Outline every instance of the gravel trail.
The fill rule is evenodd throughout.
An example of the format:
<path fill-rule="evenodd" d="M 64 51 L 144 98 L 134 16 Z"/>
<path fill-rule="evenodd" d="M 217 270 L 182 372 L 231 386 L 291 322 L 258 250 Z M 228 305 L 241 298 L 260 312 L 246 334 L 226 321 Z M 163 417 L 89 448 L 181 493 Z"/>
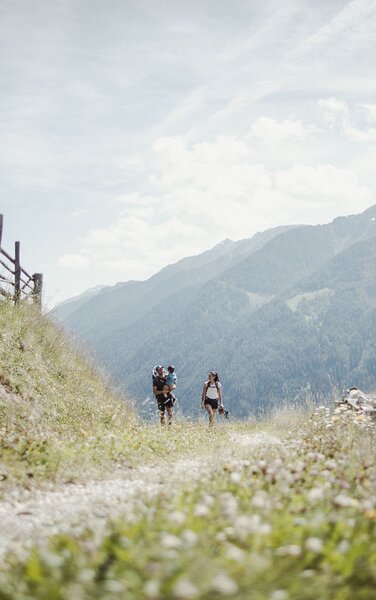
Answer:
<path fill-rule="evenodd" d="M 184 484 L 195 481 L 221 467 L 224 462 L 241 457 L 250 450 L 262 446 L 268 447 L 279 444 L 278 438 L 264 433 L 246 434 L 231 435 L 231 444 L 221 452 L 220 458 L 214 453 L 205 456 L 205 462 L 199 457 L 178 460 L 174 462 L 138 468 L 117 473 L 116 478 L 77 484 L 68 484 L 57 486 L 52 490 L 40 490 L 29 492 L 25 490 L 16 489 L 10 493 L 6 501 L 0 502 L 0 566 L 7 551 L 14 550 L 21 557 L 26 554 L 32 544 L 42 544 L 52 535 L 58 533 L 79 533 L 89 526 L 99 534 L 104 528 L 109 518 L 115 518 L 122 515 L 129 516 L 139 503 L 154 496 L 162 491 L 166 493 L 174 493 Z"/>

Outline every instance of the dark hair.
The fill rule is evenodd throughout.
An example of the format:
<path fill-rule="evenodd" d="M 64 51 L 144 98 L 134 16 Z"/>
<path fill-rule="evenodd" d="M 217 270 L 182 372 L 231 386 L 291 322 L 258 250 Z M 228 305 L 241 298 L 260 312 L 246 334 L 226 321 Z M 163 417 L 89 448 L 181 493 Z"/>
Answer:
<path fill-rule="evenodd" d="M 176 368 L 172 365 L 169 365 L 167 369 L 169 373 L 173 373 L 175 369 Z"/>
<path fill-rule="evenodd" d="M 219 380 L 218 373 L 215 371 L 209 371 L 209 375 L 213 375 L 214 377 L 214 379 L 215 383 L 219 382 Z"/>

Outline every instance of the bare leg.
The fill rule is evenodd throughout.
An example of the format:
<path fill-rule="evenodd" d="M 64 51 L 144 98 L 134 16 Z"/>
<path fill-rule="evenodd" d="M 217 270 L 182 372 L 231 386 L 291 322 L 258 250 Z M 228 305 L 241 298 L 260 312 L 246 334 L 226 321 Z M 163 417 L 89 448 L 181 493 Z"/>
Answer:
<path fill-rule="evenodd" d="M 173 417 L 173 407 L 165 407 L 167 408 L 168 418 L 168 425 L 170 426 L 172 425 Z"/>
<path fill-rule="evenodd" d="M 208 413 L 209 417 L 209 428 L 213 427 L 213 426 L 215 423 L 216 413 L 216 409 L 213 409 L 210 404 L 205 404 L 205 408 Z"/>
<path fill-rule="evenodd" d="M 160 411 L 160 422 L 161 426 L 164 426 L 165 424 L 165 411 L 163 410 L 164 411 Z"/>

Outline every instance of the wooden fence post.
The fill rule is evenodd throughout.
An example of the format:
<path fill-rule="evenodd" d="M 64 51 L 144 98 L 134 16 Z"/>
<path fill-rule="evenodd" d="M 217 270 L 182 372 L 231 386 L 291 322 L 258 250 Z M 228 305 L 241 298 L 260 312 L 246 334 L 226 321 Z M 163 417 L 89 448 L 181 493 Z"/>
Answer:
<path fill-rule="evenodd" d="M 41 273 L 35 273 L 33 276 L 34 287 L 33 296 L 34 303 L 40 306 L 42 305 L 42 301 L 43 281 L 43 274 Z"/>
<path fill-rule="evenodd" d="M 3 216 L 4 215 L 0 214 L 0 251 L 1 249 L 2 238 L 3 228 Z"/>
<path fill-rule="evenodd" d="M 21 275 L 20 252 L 20 242 L 16 240 L 15 245 L 15 272 L 14 301 L 15 305 L 19 303 L 21 294 Z"/>

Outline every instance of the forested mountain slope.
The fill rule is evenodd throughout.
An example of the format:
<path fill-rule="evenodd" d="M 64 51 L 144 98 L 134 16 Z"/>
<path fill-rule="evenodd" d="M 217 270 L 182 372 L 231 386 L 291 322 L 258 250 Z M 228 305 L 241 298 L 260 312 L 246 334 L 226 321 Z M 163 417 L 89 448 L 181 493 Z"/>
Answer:
<path fill-rule="evenodd" d="M 206 254 L 188 260 L 196 266 L 187 270 L 182 268 L 182 262 L 167 268 L 146 282 L 124 284 L 113 303 L 111 288 L 98 295 L 78 310 L 74 323 L 74 312 L 66 323 L 94 347 L 99 357 L 118 382 L 124 382 L 128 390 L 142 401 L 150 394 L 149 368 L 157 362 L 174 362 L 178 371 L 180 407 L 186 412 L 196 413 L 202 384 L 209 368 L 216 368 L 222 377 L 228 406 L 235 413 L 242 416 L 265 409 L 275 403 L 296 398 L 299 403 L 307 397 L 319 398 L 352 384 L 370 388 L 376 387 L 375 323 L 376 206 L 362 214 L 339 218 L 326 226 L 307 226 L 274 232 L 265 243 L 257 245 L 254 238 L 234 244 L 228 241 Z M 168 269 L 175 274 L 166 279 Z M 99 301 L 103 315 L 97 310 Z M 132 285 L 138 291 L 131 294 Z"/>

